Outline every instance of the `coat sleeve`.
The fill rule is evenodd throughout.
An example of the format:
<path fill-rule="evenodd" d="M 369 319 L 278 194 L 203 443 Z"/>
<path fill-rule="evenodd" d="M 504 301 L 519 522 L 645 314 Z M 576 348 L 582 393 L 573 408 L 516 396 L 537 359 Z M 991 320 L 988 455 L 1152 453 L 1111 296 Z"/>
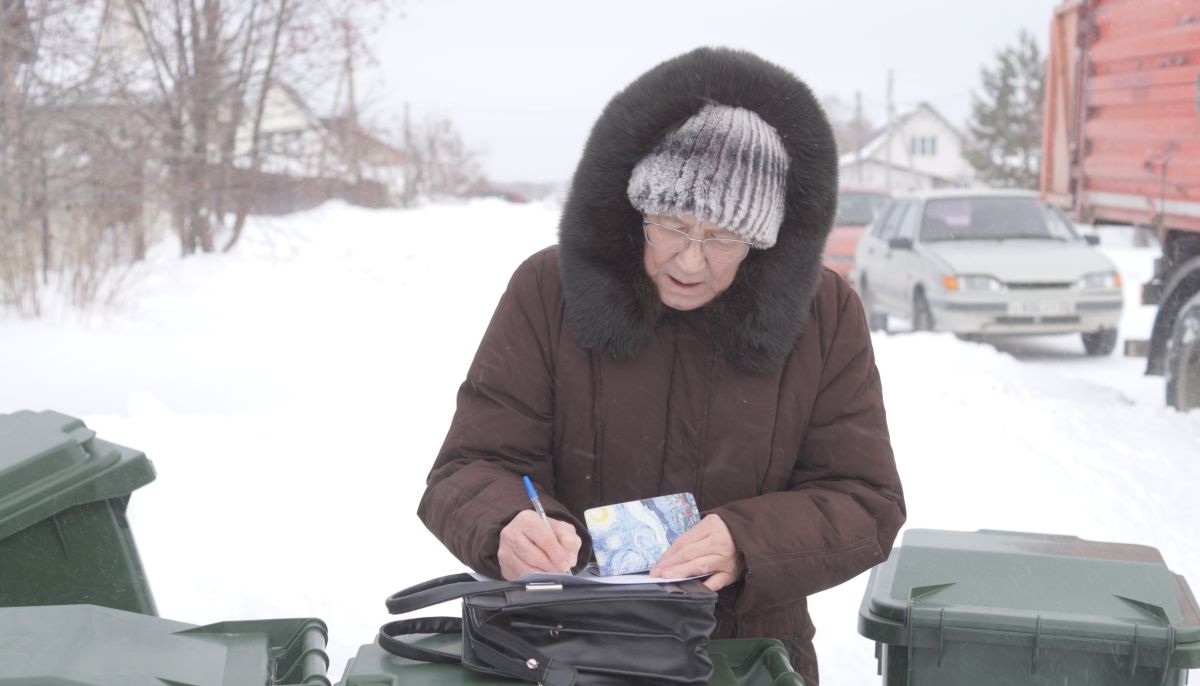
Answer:
<path fill-rule="evenodd" d="M 838 296 L 830 304 L 838 308 L 832 338 L 823 344 L 825 360 L 811 417 L 786 490 L 729 503 L 714 510 L 728 526 L 744 563 L 743 585 L 736 608 L 739 613 L 752 612 L 793 602 L 845 581 L 885 560 L 907 513 L 889 439 L 878 372 L 863 309 L 857 295 L 839 280 Z"/>
<path fill-rule="evenodd" d="M 530 258 L 517 269 L 498 304 L 457 397 L 457 408 L 443 445 L 428 476 L 427 486 L 418 508 L 418 516 L 455 556 L 475 571 L 497 578 L 501 577 L 497 555 L 500 530 L 520 512 L 531 507 L 520 477 L 527 474 L 540 488 L 550 488 L 555 482 L 552 456 L 554 392 L 550 321 L 541 286 L 543 279 L 559 277 L 543 253 Z M 586 542 L 586 528 L 548 492 L 540 498 L 548 516 L 572 523 Z M 590 552 L 584 545 L 579 558 L 585 562 Z"/>

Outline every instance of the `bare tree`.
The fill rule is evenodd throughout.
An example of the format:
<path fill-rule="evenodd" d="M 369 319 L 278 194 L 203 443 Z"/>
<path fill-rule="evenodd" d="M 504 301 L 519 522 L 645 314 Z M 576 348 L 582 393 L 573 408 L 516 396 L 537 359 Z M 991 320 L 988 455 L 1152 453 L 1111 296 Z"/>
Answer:
<path fill-rule="evenodd" d="M 306 87 L 318 88 L 340 64 L 330 56 L 362 48 L 360 27 L 379 24 L 366 18 L 386 11 L 390 3 L 378 0 L 121 0 L 124 14 L 139 42 L 139 59 L 132 60 L 121 80 L 127 99 L 149 94 L 154 103 L 149 120 L 161 136 L 167 179 L 167 203 L 183 255 L 216 250 L 216 234 L 228 229 L 227 250 L 236 243 L 259 190 L 254 184 L 266 158 L 262 138 L 263 117 L 274 88 L 284 83 L 303 92 Z"/>
<path fill-rule="evenodd" d="M 366 28 L 382 25 L 382 17 L 398 0 L 0 0 L 0 308 L 37 316 L 47 287 L 54 286 L 73 303 L 83 306 L 110 296 L 128 265 L 144 257 L 159 208 L 169 217 L 184 254 L 233 247 L 264 186 L 258 172 L 279 154 L 263 145 L 266 109 L 273 93 L 284 87 L 304 99 L 319 98 L 332 73 L 365 56 Z"/>
<path fill-rule="evenodd" d="M 96 108 L 86 106 L 92 55 L 90 35 L 94 35 L 101 16 L 98 4 L 70 0 L 0 0 L 0 156 L 0 307 L 35 316 L 42 310 L 44 288 L 55 283 L 64 287 L 72 301 L 85 304 L 95 298 L 108 275 L 107 262 L 95 260 L 93 255 L 65 248 L 91 229 L 91 224 L 72 221 L 72 215 L 114 177 L 112 167 L 101 171 L 94 160 L 111 156 L 101 149 L 106 137 L 92 134 Z M 104 255 L 110 253 L 118 237 L 111 231 L 90 238 L 105 245 Z M 130 155 L 112 156 L 127 161 Z"/>
<path fill-rule="evenodd" d="M 3 304 L 20 309 L 37 309 L 37 302 L 27 302 L 23 294 L 36 292 L 36 259 L 32 259 L 33 243 L 30 239 L 28 189 L 22 175 L 28 171 L 28 146 L 23 131 L 22 121 L 24 113 L 28 80 L 27 76 L 32 42 L 28 13 L 23 0 L 0 0 L 0 130 L 0 282 L 4 287 Z"/>
<path fill-rule="evenodd" d="M 451 120 L 443 117 L 430 117 L 422 124 L 415 124 L 409 119 L 407 107 L 397 144 L 402 154 L 402 170 L 400 204 L 407 207 L 413 206 L 421 199 L 468 196 L 486 189 L 487 181 L 480 166 L 478 153 L 468 148 Z"/>

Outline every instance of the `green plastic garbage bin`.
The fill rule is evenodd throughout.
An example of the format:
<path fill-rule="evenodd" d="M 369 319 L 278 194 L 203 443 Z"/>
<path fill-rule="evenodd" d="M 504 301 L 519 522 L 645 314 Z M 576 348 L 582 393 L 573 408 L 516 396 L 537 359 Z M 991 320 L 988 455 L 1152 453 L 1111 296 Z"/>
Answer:
<path fill-rule="evenodd" d="M 156 615 L 154 602 L 125 515 L 131 491 L 154 480 L 154 469 L 143 453 L 99 440 L 80 420 L 55 412 L 20 412 L 0 415 L 0 607 L 85 603 Z"/>
<path fill-rule="evenodd" d="M 327 628 L 321 620 L 308 618 L 228 622 L 199 626 L 92 605 L 68 605 L 0 608 L 0 686 L 219 686 L 328 686 Z"/>
<path fill-rule="evenodd" d="M 1087 541 L 1075 537 L 998 531 L 960 532 L 915 529 L 907 531 L 889 559 L 872 571 L 859 612 L 858 633 L 877 642 L 878 671 L 886 685 L 941 686 L 967 684 L 986 686 L 1005 684 L 1114 686 L 1184 684 L 1187 669 L 1200 667 L 1200 612 L 1184 578 L 1169 572 L 1157 550 L 1146 546 Z"/>
<path fill-rule="evenodd" d="M 421 686 L 426 684 L 441 686 L 510 686 L 518 682 L 473 672 L 456 665 L 421 663 L 393 656 L 374 643 L 361 646 L 356 656 L 349 661 L 338 686 Z M 775 639 L 721 639 L 710 641 L 709 648 L 715 671 L 709 683 L 713 686 L 804 686 L 804 680 L 793 670 L 784 645 Z M 458 652 L 459 636 L 444 634 L 417 639 L 418 643 L 436 649 Z"/>

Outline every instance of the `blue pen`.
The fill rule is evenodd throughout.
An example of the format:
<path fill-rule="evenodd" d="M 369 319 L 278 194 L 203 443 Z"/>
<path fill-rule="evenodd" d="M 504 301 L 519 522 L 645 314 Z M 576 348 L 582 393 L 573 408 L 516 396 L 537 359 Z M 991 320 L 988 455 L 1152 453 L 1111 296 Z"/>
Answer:
<path fill-rule="evenodd" d="M 532 482 L 528 476 L 522 476 L 523 482 L 528 495 L 536 511 L 549 528 L 549 523 L 546 514 L 538 496 L 537 492 Z"/>

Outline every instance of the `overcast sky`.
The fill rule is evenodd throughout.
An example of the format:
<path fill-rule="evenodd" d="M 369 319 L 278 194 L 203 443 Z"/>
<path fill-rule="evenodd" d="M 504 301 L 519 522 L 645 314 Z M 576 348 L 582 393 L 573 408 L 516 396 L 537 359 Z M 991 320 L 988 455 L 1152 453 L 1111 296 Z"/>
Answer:
<path fill-rule="evenodd" d="M 979 67 L 992 62 L 998 48 L 1015 43 L 1020 28 L 1032 31 L 1044 53 L 1052 13 L 1059 0 L 711 0 L 408 0 L 371 39 L 379 66 L 360 72 L 359 91 L 371 100 L 367 116 L 380 123 L 395 124 L 407 102 L 415 119 L 431 114 L 451 118 L 470 146 L 480 152 L 486 174 L 497 181 L 562 181 L 570 178 L 592 124 L 607 100 L 629 82 L 659 62 L 699 46 L 720 45 L 750 50 L 787 68 L 807 82 L 819 96 L 834 95 L 851 105 L 860 90 L 865 114 L 878 123 L 885 115 L 887 71 L 894 70 L 894 96 L 898 111 L 925 100 L 958 125 L 967 120 L 972 89 L 979 90 Z"/>

